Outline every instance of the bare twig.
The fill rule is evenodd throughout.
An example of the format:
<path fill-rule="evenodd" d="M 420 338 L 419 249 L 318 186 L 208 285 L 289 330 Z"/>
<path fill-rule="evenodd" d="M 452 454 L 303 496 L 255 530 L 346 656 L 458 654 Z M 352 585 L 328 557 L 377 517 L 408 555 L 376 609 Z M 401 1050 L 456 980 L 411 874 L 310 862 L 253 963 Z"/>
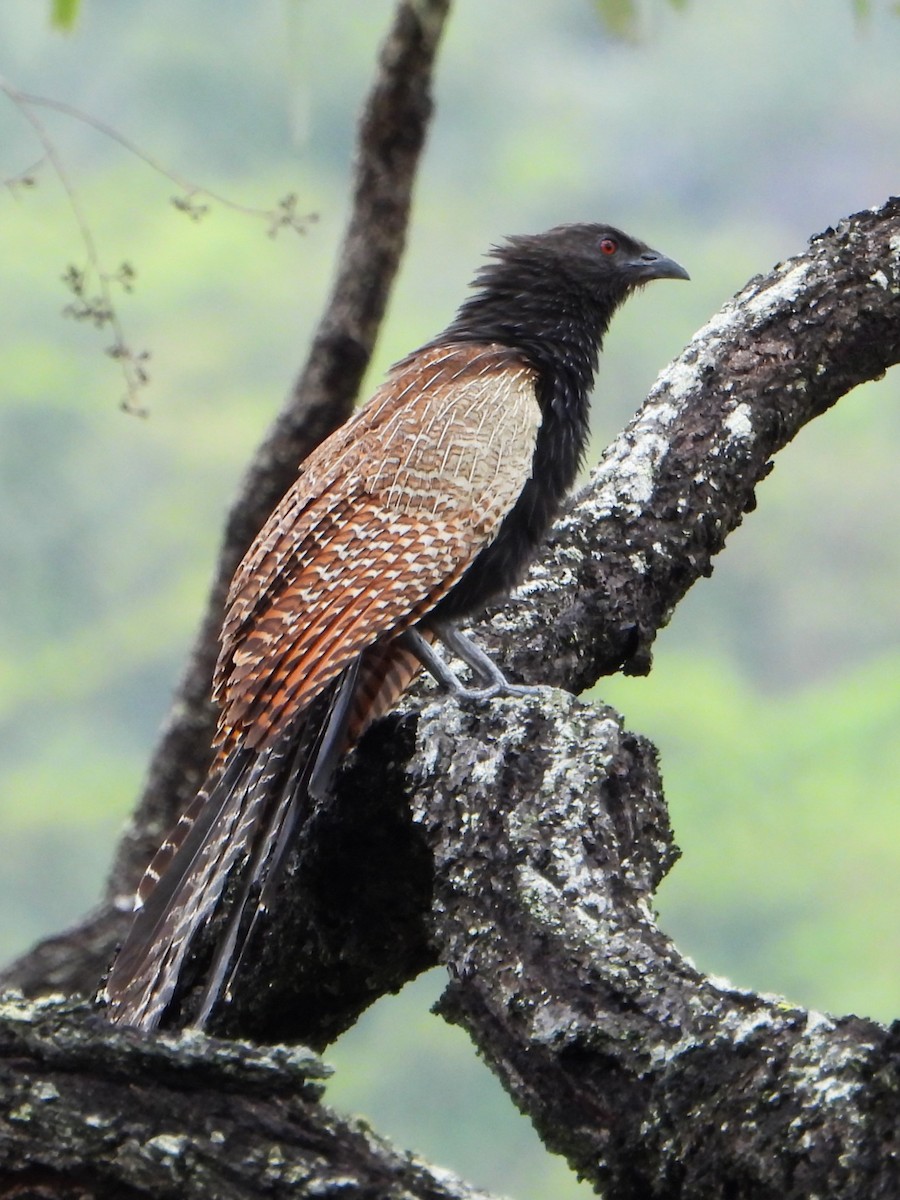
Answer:
<path fill-rule="evenodd" d="M 35 186 L 37 170 L 48 163 L 63 189 L 85 252 L 87 268 L 69 264 L 61 279 L 74 298 L 63 310 L 64 315 L 93 325 L 99 329 L 109 326 L 115 338 L 106 353 L 120 365 L 126 388 L 122 409 L 134 415 L 147 415 L 137 398 L 149 381 L 147 367 L 149 351 L 131 349 L 112 293 L 116 284 L 131 292 L 136 273 L 127 263 L 110 272 L 104 268 L 92 228 L 54 140 L 34 109 L 41 108 L 60 113 L 87 125 L 124 148 L 157 173 L 177 185 L 182 193 L 172 198 L 172 205 L 196 222 L 210 210 L 199 198 L 205 198 L 240 214 L 265 220 L 270 238 L 286 228 L 304 234 L 316 214 L 299 214 L 297 194 L 288 193 L 271 209 L 246 206 L 188 180 L 169 169 L 111 125 L 67 103 L 20 90 L 0 76 L 0 88 L 32 128 L 44 150 L 43 158 L 4 182 L 11 194 Z"/>
<path fill-rule="evenodd" d="M 271 209 L 243 205 L 209 188 L 199 185 L 165 166 L 157 159 L 110 124 L 68 103 L 16 89 L 6 81 L 1 81 L 0 87 L 21 109 L 39 107 L 60 113 L 91 127 L 108 139 L 115 142 L 158 174 L 176 185 L 182 194 L 172 198 L 172 205 L 196 221 L 208 211 L 208 206 L 198 203 L 196 197 L 204 197 L 236 213 L 264 220 L 269 227 L 270 234 L 284 227 L 302 235 L 316 218 L 315 214 L 298 214 L 297 209 L 297 197 L 293 194 L 286 195 Z"/>
<path fill-rule="evenodd" d="M 73 185 L 56 145 L 40 118 L 33 112 L 28 97 L 0 76 L 0 88 L 17 107 L 43 147 L 45 157 L 63 189 L 86 255 L 88 271 L 70 265 L 62 279 L 76 299 L 64 311 L 75 319 L 92 321 L 98 328 L 109 326 L 113 334 L 113 343 L 108 352 L 120 365 L 127 390 L 121 407 L 136 415 L 143 415 L 144 411 L 138 402 L 138 395 L 148 381 L 146 367 L 147 351 L 133 351 L 127 342 L 121 320 L 113 300 L 112 288 L 117 276 L 104 270 L 92 228 L 83 210 L 78 192 Z M 34 175 L 17 177 L 20 184 Z M 97 294 L 89 293 L 92 285 L 97 287 Z"/>

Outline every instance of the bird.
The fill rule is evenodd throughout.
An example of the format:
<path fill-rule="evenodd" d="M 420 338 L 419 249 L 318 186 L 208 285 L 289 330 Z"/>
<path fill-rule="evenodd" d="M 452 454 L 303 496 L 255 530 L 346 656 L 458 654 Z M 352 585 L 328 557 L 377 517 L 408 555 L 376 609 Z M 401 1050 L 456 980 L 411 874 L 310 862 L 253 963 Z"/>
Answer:
<path fill-rule="evenodd" d="M 270 515 L 236 571 L 228 595 L 212 692 L 219 709 L 213 764 L 201 789 L 153 858 L 138 888 L 133 921 L 100 992 L 110 1021 L 150 1031 L 187 1011 L 187 1023 L 200 1030 L 230 997 L 242 956 L 258 923 L 274 906 L 279 878 L 300 824 L 330 790 L 339 764 L 372 722 L 391 709 L 423 667 L 462 702 L 530 689 L 509 683 L 493 661 L 457 625 L 515 589 L 577 476 L 588 441 L 590 398 L 603 341 L 613 315 L 628 296 L 652 280 L 690 278 L 679 263 L 613 226 L 593 222 L 557 226 L 543 233 L 512 236 L 492 247 L 455 316 L 443 332 L 394 365 L 371 399 L 302 461 L 295 481 Z M 215 916 L 220 933 L 206 977 L 185 1005 L 178 993 L 199 936 Z M 441 644 L 470 668 L 474 686 L 465 685 L 436 647 Z"/>

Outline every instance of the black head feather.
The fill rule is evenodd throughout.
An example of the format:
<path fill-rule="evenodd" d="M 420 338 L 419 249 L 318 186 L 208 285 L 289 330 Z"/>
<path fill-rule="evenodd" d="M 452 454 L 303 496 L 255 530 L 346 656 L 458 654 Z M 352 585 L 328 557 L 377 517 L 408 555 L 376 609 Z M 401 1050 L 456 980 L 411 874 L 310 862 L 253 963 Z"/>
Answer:
<path fill-rule="evenodd" d="M 550 359 L 569 358 L 591 377 L 612 314 L 632 291 L 655 278 L 688 278 L 687 272 L 673 260 L 618 229 L 604 224 L 561 225 L 541 234 L 512 236 L 489 252 L 490 261 L 481 268 L 472 283 L 476 293 L 466 300 L 441 340 L 495 341 L 521 348 L 541 368 Z"/>

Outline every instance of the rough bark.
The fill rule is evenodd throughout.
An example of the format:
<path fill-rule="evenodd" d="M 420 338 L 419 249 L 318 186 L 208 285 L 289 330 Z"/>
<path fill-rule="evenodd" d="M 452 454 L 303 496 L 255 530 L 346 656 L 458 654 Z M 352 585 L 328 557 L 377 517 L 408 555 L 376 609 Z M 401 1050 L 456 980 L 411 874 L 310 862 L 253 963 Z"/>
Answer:
<path fill-rule="evenodd" d="M 637 417 L 607 452 L 591 483 L 556 527 L 546 552 L 513 602 L 480 626 L 512 673 L 579 691 L 619 664 L 646 671 L 653 638 L 691 583 L 712 570 L 712 559 L 748 509 L 776 451 L 849 388 L 878 375 L 900 358 L 900 201 L 879 210 L 860 214 L 813 240 L 808 251 L 752 282 L 703 329 L 661 377 Z M 414 717 L 379 722 L 342 775 L 334 803 L 322 805 L 298 838 L 293 877 L 270 927 L 264 930 L 241 989 L 217 1028 L 234 1036 L 301 1039 L 321 1047 L 351 1024 L 376 997 L 401 985 L 424 967 L 448 960 L 448 948 L 433 932 L 431 850 L 408 820 L 403 765 L 414 752 Z M 448 741 L 441 768 L 466 793 L 472 764 Z M 548 715 L 547 738 L 555 726 Z"/>
<path fill-rule="evenodd" d="M 764 1200 L 821 1196 L 868 1200 L 900 1196 L 900 1170 L 894 1150 L 900 1129 L 900 1033 L 854 1017 L 832 1019 L 705 978 L 680 955 L 652 918 L 652 893 L 674 857 L 651 746 L 623 730 L 615 714 L 552 691 L 546 700 L 496 703 L 487 715 L 431 706 L 419 721 L 412 808 L 435 858 L 434 940 L 452 975 L 439 1007 L 445 1017 L 462 1025 L 546 1142 L 613 1200 Z"/>
<path fill-rule="evenodd" d="M 329 1070 L 303 1048 L 262 1048 L 189 1035 L 146 1039 L 109 1026 L 88 1009 L 56 1000 L 33 1004 L 7 999 L 0 1007 L 0 1197 L 34 1200 L 231 1200 L 306 1196 L 349 1200 L 491 1200 L 451 1175 L 394 1150 L 362 1124 L 343 1121 L 318 1102 Z"/>
<path fill-rule="evenodd" d="M 461 1023 L 548 1143 L 612 1197 L 881 1197 L 900 1193 L 893 1147 L 898 1133 L 898 1038 L 871 1022 L 824 1017 L 715 983 L 684 962 L 651 917 L 652 892 L 675 857 L 651 747 L 623 730 L 616 715 L 550 689 L 545 696 L 465 709 L 444 701 L 420 710 L 420 701 L 374 729 L 343 773 L 338 794 L 305 830 L 282 910 L 221 1029 L 328 1042 L 372 1000 L 430 962 L 445 962 L 453 978 L 441 1005 L 446 1016 Z M 514 670 L 572 688 L 585 686 L 623 660 L 645 670 L 652 637 L 746 512 L 775 452 L 858 382 L 878 376 L 900 359 L 900 201 L 814 238 L 808 251 L 752 283 L 705 328 L 667 371 L 564 519 L 515 604 L 501 610 L 485 625 Z"/>
<path fill-rule="evenodd" d="M 812 421 L 860 383 L 880 377 L 900 359 L 900 199 L 892 198 L 882 207 L 858 213 L 812 239 L 807 250 L 751 281 L 697 332 L 685 350 L 660 376 L 637 415 L 607 450 L 587 486 L 554 529 L 548 546 L 513 603 L 496 610 L 483 625 L 486 645 L 497 649 L 513 673 L 579 692 L 620 667 L 630 674 L 649 671 L 652 642 L 690 586 L 713 570 L 713 561 L 729 534 L 755 506 L 755 489 L 769 472 L 772 457 Z"/>

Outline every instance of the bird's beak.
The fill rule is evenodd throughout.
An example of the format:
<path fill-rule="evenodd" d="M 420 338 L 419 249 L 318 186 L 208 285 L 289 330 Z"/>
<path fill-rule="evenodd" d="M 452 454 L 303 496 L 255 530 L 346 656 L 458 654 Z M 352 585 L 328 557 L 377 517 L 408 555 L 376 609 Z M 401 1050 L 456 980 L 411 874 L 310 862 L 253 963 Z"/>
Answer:
<path fill-rule="evenodd" d="M 642 282 L 655 279 L 662 279 L 666 278 L 687 280 L 691 279 L 688 272 L 676 261 L 654 250 L 645 250 L 630 260 L 629 265 L 635 276 Z"/>

